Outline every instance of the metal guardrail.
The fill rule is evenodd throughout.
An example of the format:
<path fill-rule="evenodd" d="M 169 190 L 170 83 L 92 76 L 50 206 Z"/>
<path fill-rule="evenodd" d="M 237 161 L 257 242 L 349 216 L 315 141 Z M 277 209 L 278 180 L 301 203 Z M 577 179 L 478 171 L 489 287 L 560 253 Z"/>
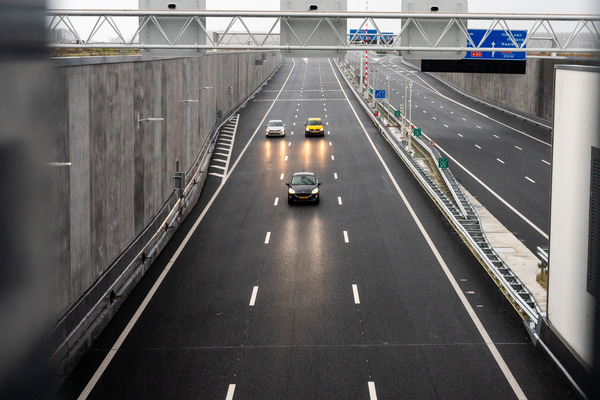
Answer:
<path fill-rule="evenodd" d="M 380 131 L 406 165 L 462 238 L 523 319 L 526 327 L 533 334 L 537 334 L 540 324 L 542 312 L 533 295 L 494 250 L 484 235 L 479 217 L 466 197 L 460 186 L 449 169 L 439 168 L 435 162 L 439 156 L 437 149 L 433 149 L 421 139 L 413 136 L 411 140 L 421 148 L 422 153 L 429 157 L 437 169 L 436 173 L 442 176 L 446 186 L 445 190 L 440 187 L 410 153 L 406 150 L 404 141 L 399 138 L 375 116 L 372 109 L 349 81 L 349 76 L 352 80 L 354 75 L 343 73 L 347 70 L 340 62 L 336 63 L 348 85 L 353 89 L 354 94 Z M 390 113 L 387 118 L 399 125 L 401 121 Z M 452 197 L 448 197 L 447 192 L 453 193 Z M 403 121 L 411 122 L 403 118 Z"/>

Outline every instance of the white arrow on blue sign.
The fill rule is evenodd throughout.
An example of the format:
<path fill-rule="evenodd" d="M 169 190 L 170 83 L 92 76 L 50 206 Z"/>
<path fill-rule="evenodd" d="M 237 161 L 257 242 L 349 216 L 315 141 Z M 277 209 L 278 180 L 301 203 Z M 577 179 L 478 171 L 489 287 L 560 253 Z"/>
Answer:
<path fill-rule="evenodd" d="M 385 97 L 385 90 L 375 90 L 374 94 L 374 98 L 377 99 L 384 99 Z"/>

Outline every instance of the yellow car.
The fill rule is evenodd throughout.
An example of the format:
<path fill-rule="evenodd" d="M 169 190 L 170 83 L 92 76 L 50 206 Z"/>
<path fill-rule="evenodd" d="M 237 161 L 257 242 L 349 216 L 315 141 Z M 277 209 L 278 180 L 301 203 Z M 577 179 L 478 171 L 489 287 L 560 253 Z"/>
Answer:
<path fill-rule="evenodd" d="M 324 132 L 323 123 L 321 119 L 319 118 L 308 118 L 307 122 L 305 125 L 305 136 L 314 135 L 324 136 Z"/>

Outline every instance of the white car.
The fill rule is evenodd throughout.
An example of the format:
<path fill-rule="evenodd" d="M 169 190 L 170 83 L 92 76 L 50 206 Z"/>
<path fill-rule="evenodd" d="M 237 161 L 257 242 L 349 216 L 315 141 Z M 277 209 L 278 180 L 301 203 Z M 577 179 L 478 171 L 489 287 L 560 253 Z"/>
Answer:
<path fill-rule="evenodd" d="M 266 126 L 266 136 L 285 136 L 285 124 L 280 120 L 269 120 Z"/>

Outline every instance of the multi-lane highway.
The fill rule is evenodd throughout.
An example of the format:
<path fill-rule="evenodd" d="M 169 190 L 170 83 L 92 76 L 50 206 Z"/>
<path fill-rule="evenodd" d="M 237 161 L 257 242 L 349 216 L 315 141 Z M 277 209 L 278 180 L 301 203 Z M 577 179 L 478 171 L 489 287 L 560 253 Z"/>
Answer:
<path fill-rule="evenodd" d="M 376 130 L 342 81 L 332 62 L 326 59 L 288 59 L 261 93 L 241 111 L 236 130 L 214 156 L 231 162 L 215 162 L 221 172 L 209 176 L 198 205 L 60 391 L 65 398 L 87 397 L 93 399 L 119 398 L 192 399 L 332 399 L 571 398 L 569 390 L 554 366 L 532 345 L 519 317 L 385 141 Z M 461 122 L 482 126 L 485 118 L 461 109 L 445 121 L 438 110 L 453 103 L 423 89 L 417 95 L 422 115 L 439 116 L 431 124 L 448 124 L 448 138 L 454 133 L 456 142 L 478 134 L 477 128 L 449 128 Z M 313 171 L 322 183 L 320 205 L 288 205 L 285 182 L 297 171 Z M 476 143 L 483 148 L 468 149 L 437 139 L 452 156 L 473 151 L 490 152 L 506 139 L 505 149 L 518 144 L 499 128 Z M 325 137 L 305 137 L 303 123 L 307 117 L 321 117 L 325 122 Z M 286 125 L 286 138 L 265 138 L 264 125 L 268 119 L 282 119 Z M 522 153 L 504 154 L 495 169 L 514 163 L 530 163 Z M 423 121 L 424 130 L 434 130 Z"/>
<path fill-rule="evenodd" d="M 482 104 L 459 94 L 429 74 L 419 72 L 414 67 L 402 62 L 401 57 L 390 55 L 381 58 L 370 52 L 368 56 L 369 85 L 381 89 L 391 88 L 390 103 L 396 107 L 406 104 L 413 123 L 421 128 L 426 135 L 433 139 L 440 150 L 450 158 L 450 166 L 455 176 L 470 192 L 534 253 L 537 246 L 548 244 L 551 158 L 550 127 Z M 352 53 L 346 58 L 357 72 L 361 70 L 359 60 L 363 62 L 364 71 L 365 54 Z M 490 88 L 490 90 L 511 91 L 510 87 Z M 412 96 L 405 89 L 412 80 Z M 405 100 L 405 92 L 412 101 L 412 111 L 409 102 Z"/>

